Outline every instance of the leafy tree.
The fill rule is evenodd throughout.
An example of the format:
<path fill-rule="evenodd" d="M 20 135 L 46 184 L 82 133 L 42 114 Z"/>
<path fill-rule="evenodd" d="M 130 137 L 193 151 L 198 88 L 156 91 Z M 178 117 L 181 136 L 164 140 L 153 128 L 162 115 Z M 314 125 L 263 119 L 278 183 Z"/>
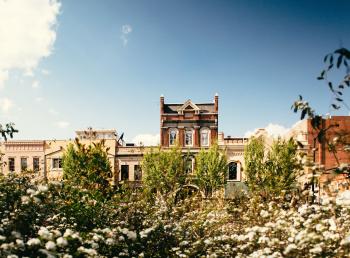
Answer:
<path fill-rule="evenodd" d="M 301 165 L 298 159 L 297 145 L 293 139 L 287 141 L 279 139 L 274 141 L 270 149 L 266 149 L 263 137 L 256 138 L 252 137 L 245 149 L 246 178 L 248 187 L 253 192 L 257 192 L 266 195 L 272 193 L 278 195 L 285 190 L 290 190 L 296 186 L 296 177 L 301 169 Z"/>
<path fill-rule="evenodd" d="M 187 174 L 186 171 L 186 162 L 179 147 L 175 147 L 169 150 L 161 150 L 160 147 L 157 151 L 152 150 L 144 155 L 142 163 L 142 168 L 145 174 L 144 181 L 144 188 L 147 193 L 159 193 L 163 197 L 169 197 L 171 193 L 172 193 L 186 183 Z"/>
<path fill-rule="evenodd" d="M 204 193 L 206 197 L 212 196 L 213 191 L 217 190 L 223 186 L 225 182 L 225 178 L 227 170 L 227 162 L 226 155 L 219 150 L 219 146 L 217 144 L 213 144 L 208 150 L 202 149 L 196 157 L 195 179 L 198 185 Z"/>
<path fill-rule="evenodd" d="M 106 190 L 109 185 L 109 180 L 112 174 L 111 170 L 111 166 L 108 159 L 107 153 L 109 148 L 106 148 L 103 141 L 97 143 L 93 143 L 87 146 L 84 144 L 80 143 L 77 138 L 74 143 L 69 145 L 63 156 L 62 162 L 64 174 L 63 175 L 64 179 L 75 185 L 80 186 L 87 189 L 95 189 Z"/>
<path fill-rule="evenodd" d="M 265 150 L 264 141 L 262 137 L 257 138 L 253 137 L 248 141 L 250 142 L 245 146 L 244 155 L 245 165 L 245 169 L 246 183 L 249 189 L 253 192 L 261 188 L 262 185 L 264 185 L 265 163 Z"/>

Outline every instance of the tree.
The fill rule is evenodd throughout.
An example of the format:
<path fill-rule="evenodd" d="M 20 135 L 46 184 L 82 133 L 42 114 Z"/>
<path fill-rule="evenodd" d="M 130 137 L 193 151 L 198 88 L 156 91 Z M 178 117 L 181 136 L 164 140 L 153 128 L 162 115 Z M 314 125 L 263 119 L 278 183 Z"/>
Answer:
<path fill-rule="evenodd" d="M 245 165 L 245 169 L 246 183 L 250 191 L 254 192 L 261 188 L 264 183 L 265 165 L 265 152 L 264 141 L 262 137 L 257 138 L 253 137 L 249 139 L 249 143 L 245 146 L 244 155 Z"/>
<path fill-rule="evenodd" d="M 195 180 L 199 187 L 204 193 L 206 197 L 210 197 L 214 191 L 224 186 L 227 169 L 227 162 L 226 155 L 219 150 L 218 144 L 213 144 L 208 150 L 202 149 L 196 157 Z"/>
<path fill-rule="evenodd" d="M 99 189 L 105 191 L 109 185 L 109 180 L 112 174 L 111 170 L 111 166 L 108 159 L 107 153 L 109 148 L 106 148 L 103 141 L 97 143 L 93 143 L 87 146 L 81 143 L 77 138 L 73 144 L 69 144 L 63 156 L 62 162 L 64 174 L 63 175 L 64 179 L 75 185 L 80 186 L 87 189 Z"/>
<path fill-rule="evenodd" d="M 257 192 L 264 195 L 271 193 L 278 195 L 283 191 L 295 188 L 296 184 L 296 177 L 301 169 L 301 165 L 298 159 L 297 145 L 293 139 L 287 140 L 289 141 L 279 139 L 275 140 L 269 150 L 265 146 L 264 140 L 262 137 L 256 138 L 252 137 L 245 149 L 246 178 L 249 189 L 253 192 Z"/>
<path fill-rule="evenodd" d="M 145 173 L 144 182 L 144 188 L 147 193 L 158 193 L 164 198 L 169 197 L 171 193 L 178 189 L 186 183 L 187 176 L 186 169 L 186 161 L 183 157 L 180 147 L 175 147 L 169 150 L 161 150 L 160 148 L 157 150 L 152 150 L 144 155 L 142 162 L 142 169 Z"/>

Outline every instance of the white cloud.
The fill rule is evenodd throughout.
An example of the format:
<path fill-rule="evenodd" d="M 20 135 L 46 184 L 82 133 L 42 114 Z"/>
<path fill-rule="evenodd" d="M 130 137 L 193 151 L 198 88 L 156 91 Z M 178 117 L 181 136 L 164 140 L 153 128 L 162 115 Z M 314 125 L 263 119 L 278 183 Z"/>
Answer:
<path fill-rule="evenodd" d="M 160 135 L 158 134 L 154 135 L 150 134 L 139 134 L 133 138 L 131 142 L 132 142 L 138 145 L 151 146 L 155 146 L 159 144 L 160 140 Z"/>
<path fill-rule="evenodd" d="M 47 111 L 51 114 L 54 115 L 58 115 L 59 113 L 59 112 L 52 108 L 51 108 Z"/>
<path fill-rule="evenodd" d="M 121 39 L 123 43 L 123 44 L 125 47 L 128 43 L 128 33 L 129 35 L 132 31 L 132 29 L 131 25 L 126 24 L 124 25 L 123 25 L 121 30 L 122 32 Z"/>
<path fill-rule="evenodd" d="M 68 127 L 70 124 L 69 122 L 65 121 L 58 121 L 60 122 L 56 122 L 55 125 L 58 126 L 58 127 L 63 129 Z"/>
<path fill-rule="evenodd" d="M 41 97 L 36 97 L 35 100 L 37 102 L 42 102 L 43 100 L 43 98 Z"/>
<path fill-rule="evenodd" d="M 34 89 L 39 87 L 39 81 L 35 80 L 32 82 L 32 88 L 34 88 Z"/>
<path fill-rule="evenodd" d="M 285 128 L 284 126 L 276 124 L 270 123 L 264 128 L 257 128 L 253 130 L 247 131 L 244 136 L 248 138 L 255 134 L 258 130 L 263 129 L 266 131 L 267 135 L 273 138 L 282 137 L 290 130 L 289 128 Z"/>
<path fill-rule="evenodd" d="M 37 66 L 40 60 L 51 55 L 56 36 L 55 28 L 57 23 L 57 15 L 59 14 L 60 4 L 57 0 L 12 0 L 8 1 L 0 0 L 0 87 L 8 79 L 9 71 L 13 69 L 17 69 L 22 71 L 23 75 L 32 76 L 34 70 Z"/>
<path fill-rule="evenodd" d="M 4 98 L 0 99 L 0 108 L 2 112 L 7 113 L 14 105 L 12 101 L 13 100 L 11 100 L 7 98 Z"/>
<path fill-rule="evenodd" d="M 43 75 L 49 75 L 50 73 L 50 71 L 45 69 L 42 69 L 41 72 Z"/>

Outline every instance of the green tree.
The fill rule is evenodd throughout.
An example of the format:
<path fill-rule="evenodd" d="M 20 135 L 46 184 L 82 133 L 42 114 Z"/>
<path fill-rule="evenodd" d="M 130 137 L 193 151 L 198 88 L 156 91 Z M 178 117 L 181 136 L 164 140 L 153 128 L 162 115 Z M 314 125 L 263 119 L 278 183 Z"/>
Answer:
<path fill-rule="evenodd" d="M 246 183 L 250 191 L 254 192 L 261 188 L 262 185 L 264 185 L 265 173 L 265 150 L 264 141 L 262 137 L 257 138 L 253 137 L 248 141 L 250 142 L 245 146 L 244 155 L 245 165 L 245 169 Z"/>
<path fill-rule="evenodd" d="M 109 180 L 112 174 L 111 170 L 111 166 L 108 159 L 107 153 L 109 148 L 105 148 L 104 141 L 87 145 L 80 143 L 77 138 L 73 144 L 69 144 L 63 156 L 62 163 L 63 161 L 63 176 L 66 180 L 75 185 L 80 186 L 86 189 L 95 189 L 106 190 L 109 185 Z"/>
<path fill-rule="evenodd" d="M 186 171 L 186 162 L 179 147 L 175 147 L 169 150 L 161 150 L 160 148 L 157 150 L 152 150 L 144 155 L 142 163 L 142 169 L 145 175 L 144 178 L 144 188 L 147 193 L 156 193 L 160 194 L 164 198 L 169 197 L 171 193 L 178 189 L 186 183 L 187 174 Z"/>
<path fill-rule="evenodd" d="M 203 191 L 206 197 L 210 197 L 214 191 L 224 186 L 227 169 L 227 161 L 226 156 L 223 152 L 219 150 L 219 146 L 217 144 L 213 144 L 208 150 L 203 149 L 197 154 L 196 158 L 195 179 L 197 183 L 199 188 Z"/>
<path fill-rule="evenodd" d="M 278 195 L 283 191 L 287 190 L 291 190 L 296 187 L 296 179 L 301 168 L 301 165 L 298 158 L 297 145 L 293 139 L 288 140 L 276 139 L 268 150 L 265 146 L 264 140 L 262 137 L 256 138 L 252 137 L 245 149 L 246 178 L 248 187 L 252 192 L 259 193 L 265 196 L 272 193 Z"/>

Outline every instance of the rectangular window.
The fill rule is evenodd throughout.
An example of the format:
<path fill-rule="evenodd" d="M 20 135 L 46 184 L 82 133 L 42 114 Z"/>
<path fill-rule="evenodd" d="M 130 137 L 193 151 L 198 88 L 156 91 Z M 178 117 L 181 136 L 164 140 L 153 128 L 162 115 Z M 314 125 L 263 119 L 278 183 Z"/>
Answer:
<path fill-rule="evenodd" d="M 27 170 L 27 166 L 28 168 L 27 163 L 27 158 L 23 158 L 22 156 L 21 161 L 21 171 L 23 171 Z"/>
<path fill-rule="evenodd" d="M 207 146 L 209 145 L 208 136 L 208 132 L 206 131 L 202 132 L 201 133 L 201 146 Z"/>
<path fill-rule="evenodd" d="M 169 136 L 169 145 L 175 145 L 176 143 L 177 132 L 175 130 L 171 130 Z"/>
<path fill-rule="evenodd" d="M 9 158 L 8 161 L 9 170 L 10 172 L 14 172 L 15 170 L 15 159 L 13 158 Z"/>
<path fill-rule="evenodd" d="M 228 176 L 228 180 L 238 180 L 237 175 L 238 174 L 237 171 L 237 163 L 235 162 L 230 162 L 228 168 L 229 169 L 228 173 L 229 171 Z"/>
<path fill-rule="evenodd" d="M 34 157 L 33 160 L 33 170 L 34 172 L 38 172 L 40 170 L 39 159 L 38 157 Z"/>
<path fill-rule="evenodd" d="M 121 179 L 122 181 L 127 180 L 129 180 L 129 165 L 121 165 Z"/>
<path fill-rule="evenodd" d="M 52 168 L 55 169 L 61 169 L 62 167 L 62 159 L 60 158 L 53 158 L 52 161 Z"/>
<path fill-rule="evenodd" d="M 186 131 L 185 134 L 185 146 L 192 146 L 192 131 Z"/>
<path fill-rule="evenodd" d="M 134 180 L 137 181 L 141 181 L 142 179 L 142 170 L 140 165 L 134 165 Z"/>

